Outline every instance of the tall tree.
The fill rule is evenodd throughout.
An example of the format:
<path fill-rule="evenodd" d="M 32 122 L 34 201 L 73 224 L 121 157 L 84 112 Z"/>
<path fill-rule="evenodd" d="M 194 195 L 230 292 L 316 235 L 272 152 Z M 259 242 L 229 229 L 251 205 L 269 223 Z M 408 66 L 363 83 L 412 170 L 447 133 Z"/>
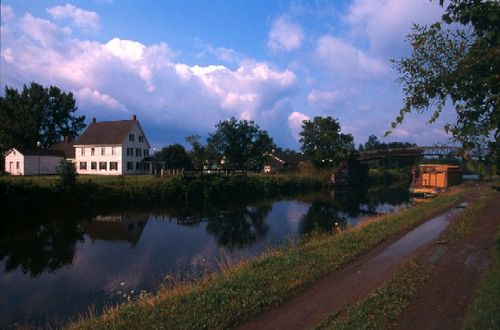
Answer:
<path fill-rule="evenodd" d="M 335 119 L 331 117 L 316 117 L 311 121 L 309 120 L 303 121 L 302 130 L 299 134 L 300 136 L 301 150 L 308 156 L 312 158 L 316 166 L 323 167 L 332 167 L 337 165 L 342 161 L 347 159 L 354 150 L 353 137 L 351 134 L 344 134 L 340 132 L 341 128 L 339 122 Z"/>
<path fill-rule="evenodd" d="M 174 144 L 162 148 L 159 152 L 154 155 L 155 160 L 166 162 L 165 163 L 165 167 L 169 169 L 192 169 L 193 165 L 190 158 L 189 158 L 188 154 L 183 146 L 179 144 Z"/>
<path fill-rule="evenodd" d="M 48 147 L 60 140 L 65 136 L 76 138 L 78 134 L 85 126 L 84 121 L 86 116 L 75 116 L 77 110 L 76 103 L 71 92 L 67 93 L 54 86 L 47 88 L 33 82 L 28 86 L 24 85 L 21 93 L 10 87 L 5 86 L 5 96 L 0 97 L 0 149 L 4 151 L 12 147 L 20 147 L 35 148 L 39 140 L 43 147 Z"/>
<path fill-rule="evenodd" d="M 212 151 L 225 161 L 225 166 L 233 166 L 241 168 L 260 168 L 264 159 L 264 154 L 271 151 L 274 146 L 273 140 L 265 130 L 261 130 L 259 126 L 252 121 L 242 120 L 238 121 L 233 117 L 227 120 L 219 122 L 216 126 L 216 131 L 208 136 L 207 143 L 207 148 Z"/>
<path fill-rule="evenodd" d="M 434 109 L 429 121 L 434 122 L 449 100 L 456 111 L 456 121 L 446 125 L 445 129 L 452 133 L 455 140 L 463 144 L 464 150 L 473 149 L 478 136 L 482 136 L 492 140 L 491 150 L 496 151 L 500 142 L 499 128 L 500 124 L 500 7 L 499 1 L 477 0 L 450 0 L 441 21 L 429 26 L 415 25 L 408 39 L 413 49 L 411 56 L 393 62 L 395 67 L 400 74 L 400 80 L 405 94 L 404 107 L 400 110 L 400 114 L 392 124 L 393 129 L 403 121 L 405 114 L 414 111 L 421 113 L 429 109 Z M 440 0 L 440 4 L 444 5 L 444 0 Z"/>

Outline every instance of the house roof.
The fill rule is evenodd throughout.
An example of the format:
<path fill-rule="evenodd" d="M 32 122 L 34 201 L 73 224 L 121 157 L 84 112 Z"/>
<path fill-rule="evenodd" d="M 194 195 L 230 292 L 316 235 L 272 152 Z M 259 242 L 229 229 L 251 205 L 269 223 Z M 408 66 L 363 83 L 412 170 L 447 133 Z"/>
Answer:
<path fill-rule="evenodd" d="M 64 152 L 61 150 L 45 149 L 39 149 L 19 148 L 14 148 L 12 149 L 6 153 L 6 155 L 13 151 L 13 150 L 17 150 L 20 153 L 25 156 L 46 156 L 61 157 L 65 157 Z"/>
<path fill-rule="evenodd" d="M 75 145 L 109 144 L 122 144 L 135 124 L 138 124 L 138 120 L 130 120 L 111 121 L 103 122 L 92 122 L 80 137 Z"/>
<path fill-rule="evenodd" d="M 75 142 L 74 140 L 66 140 L 64 141 L 59 141 L 50 147 L 50 149 L 54 150 L 61 151 L 64 153 L 65 158 L 75 158 L 75 150 L 74 146 Z"/>

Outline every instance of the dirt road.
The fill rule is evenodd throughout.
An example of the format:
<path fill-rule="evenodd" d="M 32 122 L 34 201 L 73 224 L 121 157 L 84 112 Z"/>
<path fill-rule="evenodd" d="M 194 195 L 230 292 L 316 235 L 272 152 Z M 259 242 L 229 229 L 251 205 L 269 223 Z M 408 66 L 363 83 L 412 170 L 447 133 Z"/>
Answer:
<path fill-rule="evenodd" d="M 438 325 L 446 325 L 445 319 L 451 320 L 457 317 L 455 311 L 461 312 L 464 308 L 454 308 L 461 302 L 453 303 L 454 299 L 466 299 L 469 303 L 475 293 L 475 287 L 472 282 L 477 283 L 479 277 L 487 265 L 480 250 L 485 247 L 481 245 L 482 236 L 477 238 L 477 243 L 468 248 L 464 245 L 460 251 L 452 249 L 442 252 L 432 252 L 430 247 L 437 247 L 432 242 L 444 231 L 448 224 L 460 211 L 454 209 L 424 223 L 400 238 L 382 245 L 344 268 L 322 280 L 306 291 L 283 305 L 264 313 L 247 323 L 242 325 L 239 329 L 305 329 L 313 327 L 331 314 L 339 310 L 345 305 L 355 303 L 388 280 L 395 272 L 403 267 L 415 254 L 419 250 L 429 250 L 430 255 L 442 254 L 440 258 L 429 258 L 437 264 L 441 261 L 445 268 L 448 252 L 457 256 L 456 264 L 476 275 L 465 276 L 463 281 L 449 280 L 462 276 L 464 269 L 455 269 L 450 265 L 448 277 L 445 276 L 446 268 L 439 272 L 443 277 L 438 279 L 436 285 L 442 282 L 457 282 L 453 289 L 458 290 L 449 306 L 455 306 L 449 317 L 443 318 L 443 322 L 437 322 Z M 415 308 L 413 312 L 409 311 L 401 320 L 394 324 L 395 327 L 421 327 L 416 322 L 423 312 L 432 310 L 432 315 L 440 314 L 438 307 L 425 308 L 425 301 L 422 306 Z M 444 298 L 437 294 L 430 286 L 429 293 L 437 304 Z M 460 286 L 471 286 L 471 292 L 462 298 L 463 294 L 459 292 Z M 478 196 L 479 191 L 469 197 L 469 202 L 473 202 L 473 198 Z M 483 231 L 493 235 L 494 231 L 488 227 Z M 489 215 L 495 217 L 495 211 L 489 210 Z M 448 289 L 443 286 L 443 296 L 445 296 Z M 426 325 L 432 324 L 429 316 L 429 321 Z"/>

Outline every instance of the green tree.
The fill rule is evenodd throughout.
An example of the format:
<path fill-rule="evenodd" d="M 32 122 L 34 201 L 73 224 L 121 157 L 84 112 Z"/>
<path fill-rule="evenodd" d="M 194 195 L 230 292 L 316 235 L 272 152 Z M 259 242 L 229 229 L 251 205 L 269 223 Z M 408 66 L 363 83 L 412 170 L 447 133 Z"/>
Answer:
<path fill-rule="evenodd" d="M 474 148 L 476 137 L 481 136 L 494 140 L 493 150 L 499 146 L 500 109 L 500 5 L 499 1 L 463 0 L 450 0 L 441 21 L 429 26 L 415 25 L 408 39 L 413 49 L 411 56 L 392 62 L 399 73 L 405 96 L 404 105 L 392 126 L 393 129 L 404 120 L 405 114 L 412 112 L 422 113 L 430 109 L 434 110 L 428 121 L 434 122 L 449 101 L 456 111 L 456 120 L 446 125 L 445 130 L 452 133 L 454 139 L 463 144 L 465 152 Z M 444 0 L 439 1 L 443 6 Z"/>
<path fill-rule="evenodd" d="M 57 168 L 57 172 L 60 176 L 59 180 L 60 186 L 66 189 L 71 188 L 75 186 L 78 174 L 76 168 L 75 163 L 66 160 L 62 160 Z"/>
<path fill-rule="evenodd" d="M 341 128 L 337 120 L 331 117 L 316 117 L 311 121 L 307 120 L 303 122 L 302 130 L 299 134 L 300 136 L 301 150 L 314 161 L 315 165 L 319 167 L 333 167 L 337 165 L 342 161 L 347 160 L 350 154 L 354 151 L 353 136 L 350 134 L 344 134 L 340 132 Z"/>
<path fill-rule="evenodd" d="M 4 151 L 14 147 L 36 148 L 38 140 L 46 148 L 65 137 L 76 138 L 78 134 L 85 126 L 84 121 L 86 116 L 76 116 L 77 107 L 72 93 L 63 92 L 56 86 L 45 87 L 33 82 L 28 86 L 24 85 L 21 93 L 10 87 L 5 86 L 5 95 L 0 98 L 0 150 Z"/>
<path fill-rule="evenodd" d="M 185 149 L 182 145 L 178 144 L 173 144 L 168 146 L 164 147 L 154 156 L 155 160 L 165 162 L 165 167 L 169 169 L 192 169 L 193 165 L 189 156 Z"/>
<path fill-rule="evenodd" d="M 372 135 L 369 136 L 367 142 L 365 142 L 364 146 L 364 150 L 369 151 L 373 150 L 377 150 L 380 148 L 380 144 L 381 144 L 376 136 L 372 134 Z"/>
<path fill-rule="evenodd" d="M 264 154 L 271 151 L 274 147 L 273 141 L 266 131 L 262 130 L 252 121 L 243 120 L 238 121 L 233 117 L 227 120 L 219 122 L 216 126 L 216 131 L 208 136 L 207 143 L 207 149 L 211 151 L 221 159 L 224 159 L 224 166 L 230 167 L 247 168 L 261 168 L 264 160 Z"/>
<path fill-rule="evenodd" d="M 184 139 L 191 145 L 191 149 L 189 153 L 189 156 L 194 167 L 200 169 L 202 169 L 209 160 L 210 156 L 205 146 L 200 143 L 201 135 L 190 135 Z"/>

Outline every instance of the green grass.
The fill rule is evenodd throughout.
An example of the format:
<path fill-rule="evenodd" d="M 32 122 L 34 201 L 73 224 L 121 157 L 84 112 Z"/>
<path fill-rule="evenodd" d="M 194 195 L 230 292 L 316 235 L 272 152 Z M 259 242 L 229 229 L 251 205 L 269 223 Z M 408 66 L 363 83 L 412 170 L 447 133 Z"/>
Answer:
<path fill-rule="evenodd" d="M 339 317 L 339 313 L 333 314 L 328 318 L 317 326 L 317 329 L 383 329 L 387 328 L 387 324 L 401 314 L 403 310 L 418 298 L 418 284 L 424 282 L 429 276 L 429 272 L 422 266 L 412 261 L 401 270 L 396 273 L 388 282 L 381 287 L 376 289 L 359 303 L 347 308 L 345 317 Z"/>
<path fill-rule="evenodd" d="M 365 253 L 381 242 L 406 231 L 439 212 L 449 208 L 461 198 L 464 192 L 459 189 L 452 193 L 441 196 L 432 201 L 398 213 L 380 217 L 361 226 L 335 235 L 315 235 L 296 245 L 274 250 L 237 266 L 223 269 L 221 273 L 208 276 L 190 283 L 183 283 L 167 287 L 161 287 L 155 294 L 143 296 L 139 300 L 110 309 L 99 317 L 89 317 L 68 326 L 72 328 L 87 328 L 133 329 L 152 328 L 186 329 L 225 328 L 232 327 L 245 321 L 266 309 L 280 304 L 303 290 L 309 285 Z"/>
<path fill-rule="evenodd" d="M 417 299 L 419 295 L 417 288 L 418 284 L 426 281 L 430 275 L 430 270 L 412 260 L 408 265 L 394 275 L 388 282 L 354 305 L 347 307 L 345 315 L 341 318 L 339 313 L 333 314 L 318 325 L 318 329 L 384 329 L 403 312 L 405 308 Z M 482 288 L 482 294 L 475 306 L 468 322 L 467 329 L 498 329 L 500 322 L 500 230 L 497 237 L 496 265 L 491 272 L 485 279 Z M 479 215 L 482 210 L 492 199 L 492 192 L 482 196 L 459 215 L 451 224 L 443 239 L 453 244 L 466 235 L 473 231 Z M 496 323 L 496 328 L 492 326 Z"/>
<path fill-rule="evenodd" d="M 493 254 L 492 267 L 483 277 L 481 281 L 478 296 L 469 311 L 468 316 L 464 324 L 464 329 L 500 329 L 500 225 L 497 230 Z"/>

